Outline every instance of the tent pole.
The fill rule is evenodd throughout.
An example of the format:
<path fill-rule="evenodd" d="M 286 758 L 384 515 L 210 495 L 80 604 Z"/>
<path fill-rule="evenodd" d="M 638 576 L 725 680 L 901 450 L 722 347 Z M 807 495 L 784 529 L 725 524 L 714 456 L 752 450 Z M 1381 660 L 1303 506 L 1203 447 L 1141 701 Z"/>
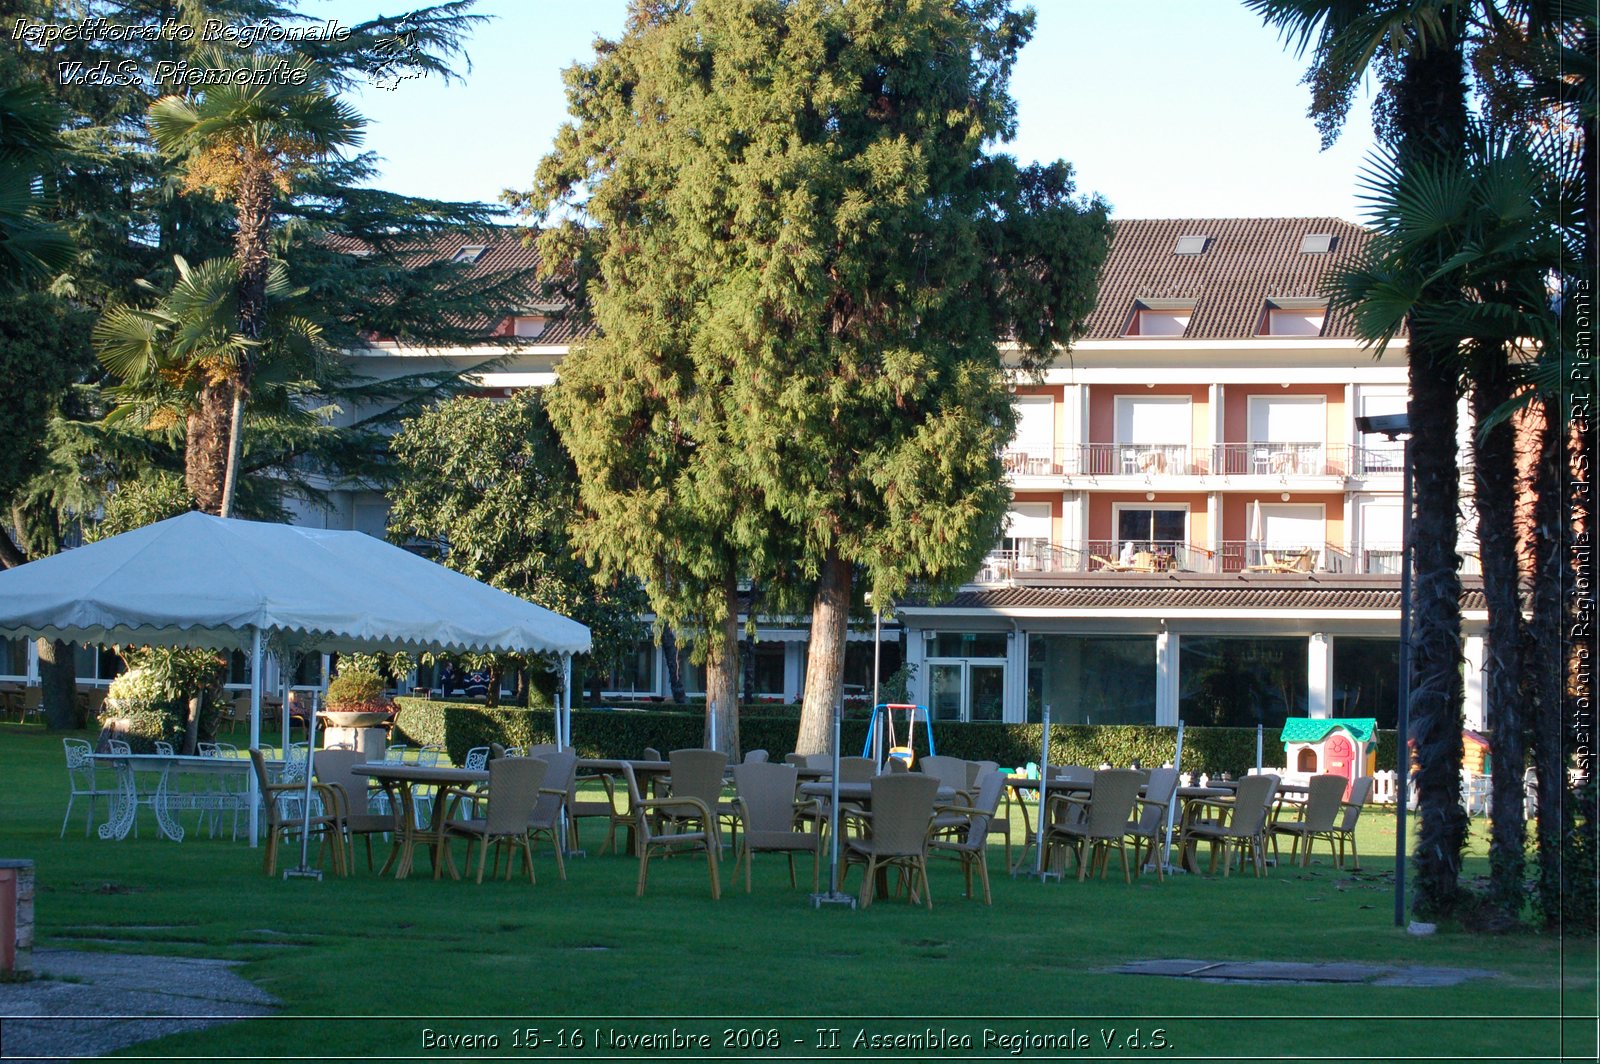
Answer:
<path fill-rule="evenodd" d="M 286 768 L 289 760 L 289 750 L 292 734 L 287 678 L 283 671 L 283 662 L 274 655 L 274 662 L 278 679 L 277 689 L 280 700 L 280 713 L 282 733 L 281 751 Z"/>
<path fill-rule="evenodd" d="M 262 648 L 261 632 L 259 627 L 252 629 L 252 638 L 250 664 L 250 748 L 256 750 L 260 747 L 261 682 L 260 667 Z M 253 849 L 259 845 L 259 815 L 260 797 L 256 775 L 253 771 L 247 775 L 247 790 L 249 805 L 248 821 L 250 844 Z"/>
<path fill-rule="evenodd" d="M 561 741 L 563 748 L 569 748 L 571 744 L 570 726 L 571 722 L 571 697 L 572 655 L 568 653 L 561 656 L 562 666 L 562 697 L 563 709 L 561 726 L 563 733 Z"/>

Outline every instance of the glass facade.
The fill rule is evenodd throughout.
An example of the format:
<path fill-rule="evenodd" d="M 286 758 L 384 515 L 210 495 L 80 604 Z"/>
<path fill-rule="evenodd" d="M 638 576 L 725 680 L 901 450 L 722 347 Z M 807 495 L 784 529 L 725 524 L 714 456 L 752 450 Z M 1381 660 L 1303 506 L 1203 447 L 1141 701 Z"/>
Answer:
<path fill-rule="evenodd" d="M 1308 702 L 1308 650 L 1305 638 L 1212 637 L 1183 635 L 1179 640 L 1180 716 L 1189 725 L 1247 727 L 1259 724 L 1278 728 L 1289 716 L 1306 717 Z"/>
<path fill-rule="evenodd" d="M 28 659 L 28 640 L 20 638 L 0 640 L 0 674 L 12 678 L 21 678 L 26 675 Z"/>
<path fill-rule="evenodd" d="M 1389 729 L 1396 727 L 1398 712 L 1399 641 L 1395 639 L 1336 637 L 1332 644 L 1333 659 L 1331 704 L 1334 717 L 1371 717 L 1376 719 L 1380 728 Z"/>
<path fill-rule="evenodd" d="M 1154 636 L 1031 635 L 1028 648 L 1027 721 L 1042 721 L 1042 705 L 1050 704 L 1053 724 L 1153 724 L 1156 719 L 1156 640 Z"/>

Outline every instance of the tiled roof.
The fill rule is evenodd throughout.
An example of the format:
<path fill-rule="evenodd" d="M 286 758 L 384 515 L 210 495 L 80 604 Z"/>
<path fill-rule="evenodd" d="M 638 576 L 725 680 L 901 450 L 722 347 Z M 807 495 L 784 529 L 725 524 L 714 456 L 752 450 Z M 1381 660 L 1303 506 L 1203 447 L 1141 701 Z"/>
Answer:
<path fill-rule="evenodd" d="M 1104 577 L 1086 576 L 1054 586 L 995 587 L 963 591 L 939 605 L 953 609 L 980 610 L 1035 609 L 1105 610 L 1109 616 L 1120 610 L 1138 609 L 1205 610 L 1353 610 L 1378 611 L 1400 609 L 1400 585 L 1396 578 L 1274 576 L 1222 577 L 1195 574 L 1196 578 L 1110 574 Z M 1463 610 L 1482 610 L 1487 608 L 1481 585 L 1464 585 L 1460 602 Z"/>
<path fill-rule="evenodd" d="M 417 242 L 401 255 L 402 261 L 407 267 L 452 260 L 465 246 L 482 246 L 485 250 L 476 260 L 463 266 L 466 279 L 484 277 L 506 271 L 536 269 L 540 258 L 530 230 L 513 227 L 491 227 L 483 230 L 463 230 L 439 235 L 430 240 Z M 539 308 L 547 317 L 545 329 L 532 343 L 558 345 L 577 342 L 594 334 L 592 326 L 567 313 L 565 307 L 539 292 L 530 275 L 530 284 L 526 306 L 507 306 L 507 314 L 517 310 Z M 504 316 L 492 316 L 462 322 L 466 326 L 481 328 L 486 335 L 503 324 Z M 342 250 L 353 251 L 361 246 L 353 240 L 335 239 L 332 244 Z"/>
<path fill-rule="evenodd" d="M 1349 263 L 1369 237 L 1364 229 L 1334 217 L 1315 218 L 1130 219 L 1114 221 L 1112 243 L 1102 274 L 1098 302 L 1090 317 L 1086 339 L 1113 339 L 1121 336 L 1137 300 L 1192 301 L 1195 307 L 1185 337 L 1195 339 L 1241 339 L 1255 336 L 1267 300 L 1320 298 L 1320 281 L 1332 266 Z M 1300 252 L 1302 239 L 1311 233 L 1334 236 L 1332 251 L 1314 255 Z M 1346 316 L 1331 316 L 1324 327 L 1324 337 L 1350 338 L 1354 335 Z M 1209 237 L 1201 254 L 1175 254 L 1180 237 Z"/>

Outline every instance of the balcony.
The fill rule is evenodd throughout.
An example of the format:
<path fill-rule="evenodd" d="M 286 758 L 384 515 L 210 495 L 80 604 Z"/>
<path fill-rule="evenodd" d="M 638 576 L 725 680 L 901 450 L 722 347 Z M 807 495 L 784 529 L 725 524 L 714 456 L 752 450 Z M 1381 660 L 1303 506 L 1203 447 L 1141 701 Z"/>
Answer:
<path fill-rule="evenodd" d="M 1357 478 L 1401 476 L 1404 445 L 1392 444 L 1330 446 L 1311 442 L 1274 442 L 1266 443 L 1226 443 L 1198 449 L 1185 444 L 1127 444 L 1094 443 L 1006 449 L 1001 452 L 1002 466 L 1008 477 L 1075 478 L 1184 476 L 1205 477 L 1215 475 L 1226 477 L 1262 476 L 1280 479 L 1310 477 Z M 1460 475 L 1469 476 L 1473 467 L 1471 451 L 1462 451 L 1457 458 Z"/>
<path fill-rule="evenodd" d="M 1121 561 L 1118 541 L 1092 540 L 1074 547 L 1036 541 L 1020 549 L 993 550 L 986 558 L 973 584 L 1027 582 L 1030 577 L 1098 572 L 1117 573 L 1243 573 L 1277 575 L 1311 573 L 1399 576 L 1401 548 L 1394 543 L 1368 543 L 1350 550 L 1328 543 L 1266 545 L 1257 541 L 1224 541 L 1215 549 L 1177 541 L 1141 542 L 1131 561 Z M 1481 568 L 1476 550 L 1461 551 L 1461 574 L 1481 575 Z"/>
<path fill-rule="evenodd" d="M 1225 476 L 1251 475 L 1256 476 L 1344 476 L 1344 447 L 1330 448 L 1319 442 L 1258 442 L 1221 444 L 1214 447 L 1213 469 Z"/>

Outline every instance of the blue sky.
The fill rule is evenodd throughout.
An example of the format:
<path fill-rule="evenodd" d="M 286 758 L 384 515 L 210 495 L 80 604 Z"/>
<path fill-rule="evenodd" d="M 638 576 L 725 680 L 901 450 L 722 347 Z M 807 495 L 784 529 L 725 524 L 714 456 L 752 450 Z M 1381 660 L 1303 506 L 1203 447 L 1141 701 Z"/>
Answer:
<path fill-rule="evenodd" d="M 1119 217 L 1215 217 L 1281 215 L 1331 215 L 1360 221 L 1355 183 L 1373 144 L 1367 100 L 1358 103 L 1337 146 L 1324 153 L 1306 109 L 1309 91 L 1298 82 L 1305 67 L 1241 4 L 1227 0 L 1146 0 L 1138 5 L 1068 0 L 1036 0 L 1037 28 L 1015 71 L 1012 88 L 1019 105 L 1019 136 L 1004 149 L 1024 160 L 1067 159 L 1078 173 L 1080 191 L 1099 192 Z M 473 66 L 463 85 L 412 79 L 391 90 L 366 88 L 355 101 L 370 121 L 367 146 L 384 157 L 381 185 L 399 192 L 462 200 L 493 200 L 507 187 L 524 188 L 566 113 L 559 72 L 576 60 L 589 58 L 596 35 L 616 36 L 621 30 L 626 0 L 480 0 L 477 10 L 496 18 L 478 29 L 468 47 Z M 404 8 L 371 0 L 328 0 L 305 7 L 308 14 L 351 23 Z"/>

